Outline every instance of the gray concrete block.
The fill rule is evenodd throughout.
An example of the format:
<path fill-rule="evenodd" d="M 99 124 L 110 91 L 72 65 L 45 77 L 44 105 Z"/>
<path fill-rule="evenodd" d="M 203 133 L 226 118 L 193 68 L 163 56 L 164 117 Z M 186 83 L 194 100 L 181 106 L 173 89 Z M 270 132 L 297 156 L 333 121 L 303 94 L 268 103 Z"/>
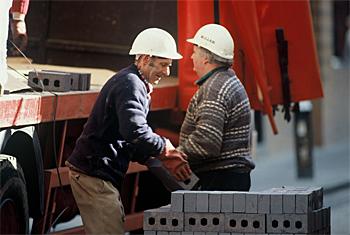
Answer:
<path fill-rule="evenodd" d="M 258 197 L 258 213 L 263 214 L 269 214 L 270 212 L 270 194 L 266 193 L 260 193 L 260 191 L 257 197 Z"/>
<path fill-rule="evenodd" d="M 192 171 L 192 173 L 189 179 L 185 181 L 184 182 L 180 181 L 177 183 L 183 188 L 181 189 L 187 190 L 191 190 L 196 185 L 199 180 L 199 179 Z"/>
<path fill-rule="evenodd" d="M 283 226 L 283 231 L 286 233 L 309 233 L 314 231 L 313 220 L 311 214 L 285 214 L 282 226 Z"/>
<path fill-rule="evenodd" d="M 144 235 L 155 235 L 158 233 L 155 231 L 144 231 Z"/>
<path fill-rule="evenodd" d="M 303 214 L 308 213 L 312 211 L 312 198 L 313 200 L 312 192 L 309 192 L 306 191 L 298 193 L 295 196 L 295 213 L 299 214 Z"/>
<path fill-rule="evenodd" d="M 222 192 L 221 197 L 221 212 L 233 212 L 233 207 L 234 201 L 233 192 L 229 191 L 224 191 L 226 192 Z"/>
<path fill-rule="evenodd" d="M 282 214 L 283 212 L 283 204 L 282 193 L 278 192 L 272 192 L 270 195 L 270 213 L 273 214 Z"/>
<path fill-rule="evenodd" d="M 182 230 L 181 235 L 194 235 L 194 233 L 192 232 L 187 232 L 183 231 Z"/>
<path fill-rule="evenodd" d="M 309 186 L 308 191 L 311 191 L 313 196 L 312 197 L 312 209 L 315 210 L 319 209 L 323 207 L 323 188 L 321 187 L 310 187 Z"/>
<path fill-rule="evenodd" d="M 233 207 L 233 212 L 242 213 L 246 212 L 246 192 L 234 192 L 233 199 L 234 202 Z"/>
<path fill-rule="evenodd" d="M 205 235 L 218 235 L 218 232 L 205 232 Z"/>
<path fill-rule="evenodd" d="M 44 88 L 44 90 L 48 91 L 65 92 L 71 90 L 71 81 L 72 77 L 71 74 L 63 72 L 45 71 L 40 71 L 36 72 L 32 71 L 29 74 L 28 85 L 32 87 L 39 87 Z"/>
<path fill-rule="evenodd" d="M 256 214 L 258 211 L 257 193 L 253 192 L 247 192 L 245 196 L 245 212 L 248 213 L 252 213 Z M 235 194 L 234 197 L 235 198 L 237 194 Z M 234 206 L 235 208 L 235 205 Z"/>
<path fill-rule="evenodd" d="M 163 207 L 144 211 L 144 215 L 143 228 L 145 230 L 166 231 L 182 231 L 184 226 L 183 220 L 185 215 L 181 212 L 174 212 L 170 211 L 170 206 L 166 206 L 168 207 Z"/>
<path fill-rule="evenodd" d="M 171 231 L 173 232 L 169 232 L 169 235 L 181 235 L 181 232 L 177 232 Z"/>
<path fill-rule="evenodd" d="M 216 191 L 212 191 L 210 192 L 209 193 L 209 212 L 220 212 L 221 208 L 221 192 Z"/>
<path fill-rule="evenodd" d="M 197 196 L 196 191 L 185 191 L 184 194 L 184 212 L 196 212 Z"/>
<path fill-rule="evenodd" d="M 184 231 L 189 231 L 208 232 L 217 232 L 224 231 L 224 214 L 220 213 L 185 213 L 184 216 Z"/>
<path fill-rule="evenodd" d="M 209 210 L 209 192 L 207 191 L 197 191 L 196 209 L 197 212 L 208 212 Z"/>
<path fill-rule="evenodd" d="M 184 192 L 183 190 L 179 190 L 171 193 L 171 211 L 178 212 L 183 212 L 184 208 Z"/>
<path fill-rule="evenodd" d="M 285 232 L 283 224 L 284 220 L 284 215 L 282 214 L 267 214 L 266 217 L 266 233 L 283 233 Z"/>
<path fill-rule="evenodd" d="M 225 224 L 224 228 L 225 232 L 238 233 L 265 233 L 265 214 L 253 214 L 233 213 L 225 213 Z"/>
<path fill-rule="evenodd" d="M 295 213 L 295 209 L 296 199 L 295 193 L 291 192 L 285 192 L 287 193 L 283 193 L 282 198 L 283 206 L 282 204 L 283 209 L 283 213 Z"/>
<path fill-rule="evenodd" d="M 193 235 L 205 235 L 205 232 L 194 232 Z"/>
<path fill-rule="evenodd" d="M 169 232 L 165 231 L 157 231 L 157 235 L 169 235 Z"/>

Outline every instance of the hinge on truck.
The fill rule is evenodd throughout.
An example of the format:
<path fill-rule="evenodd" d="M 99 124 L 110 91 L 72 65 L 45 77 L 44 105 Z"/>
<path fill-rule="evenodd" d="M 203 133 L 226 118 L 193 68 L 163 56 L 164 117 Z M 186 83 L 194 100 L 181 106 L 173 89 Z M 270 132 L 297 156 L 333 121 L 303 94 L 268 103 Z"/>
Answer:
<path fill-rule="evenodd" d="M 282 82 L 283 105 L 283 109 L 285 113 L 283 118 L 289 122 L 291 118 L 290 109 L 291 99 L 290 88 L 290 84 L 288 72 L 288 42 L 284 37 L 284 30 L 281 28 L 277 28 L 275 32 L 276 32 L 276 38 L 278 49 L 278 57 L 279 63 Z"/>

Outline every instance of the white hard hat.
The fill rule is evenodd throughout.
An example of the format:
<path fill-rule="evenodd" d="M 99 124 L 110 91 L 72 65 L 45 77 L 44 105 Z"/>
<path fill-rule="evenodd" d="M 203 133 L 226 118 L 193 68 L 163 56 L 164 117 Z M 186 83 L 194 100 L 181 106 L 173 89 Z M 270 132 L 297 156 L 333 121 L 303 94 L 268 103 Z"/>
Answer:
<path fill-rule="evenodd" d="M 164 30 L 157 28 L 149 28 L 144 30 L 138 34 L 134 41 L 131 49 L 128 55 L 140 55 L 144 54 L 145 55 L 156 56 L 171 59 L 180 59 L 183 57 L 177 51 L 176 43 L 173 37 L 169 33 Z"/>
<path fill-rule="evenodd" d="M 216 24 L 208 24 L 203 26 L 198 30 L 193 38 L 186 40 L 189 42 L 206 49 L 220 57 L 229 60 L 233 60 L 234 47 L 234 43 L 232 38 L 228 30 L 224 27 L 220 25 Z"/>

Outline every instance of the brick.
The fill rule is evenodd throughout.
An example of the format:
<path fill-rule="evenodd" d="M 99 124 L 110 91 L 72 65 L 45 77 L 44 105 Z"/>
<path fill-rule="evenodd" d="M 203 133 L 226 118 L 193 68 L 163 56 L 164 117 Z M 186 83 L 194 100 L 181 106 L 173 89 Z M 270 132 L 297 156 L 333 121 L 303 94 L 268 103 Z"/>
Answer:
<path fill-rule="evenodd" d="M 169 232 L 165 231 L 157 231 L 157 235 L 169 235 Z"/>
<path fill-rule="evenodd" d="M 30 71 L 29 74 L 28 85 L 32 87 L 44 87 L 44 90 L 48 91 L 65 92 L 71 90 L 71 81 L 72 77 L 69 73 L 61 72 L 56 72 L 42 71 L 36 72 Z"/>
<path fill-rule="evenodd" d="M 221 192 L 216 191 L 212 191 L 210 192 L 209 193 L 209 212 L 220 212 L 221 208 Z"/>
<path fill-rule="evenodd" d="M 205 232 L 205 235 L 218 235 L 218 233 L 216 232 Z"/>
<path fill-rule="evenodd" d="M 285 214 L 284 216 L 284 220 L 283 224 L 284 228 L 284 232 L 289 233 L 309 233 L 314 231 L 313 221 L 311 217 L 311 214 Z"/>
<path fill-rule="evenodd" d="M 169 232 L 169 235 L 181 235 L 181 232 Z"/>
<path fill-rule="evenodd" d="M 187 232 L 183 231 L 182 230 L 181 235 L 194 235 L 194 233 L 192 232 Z"/>
<path fill-rule="evenodd" d="M 265 214 L 269 214 L 270 212 L 270 194 L 266 193 L 259 193 L 257 197 L 258 201 L 258 213 Z"/>
<path fill-rule="evenodd" d="M 156 231 L 144 231 L 144 235 L 156 235 Z"/>
<path fill-rule="evenodd" d="M 269 233 L 284 233 L 283 220 L 284 222 L 284 215 L 282 214 L 267 214 L 266 217 L 266 232 Z"/>
<path fill-rule="evenodd" d="M 282 198 L 283 206 L 282 204 L 283 209 L 283 213 L 295 213 L 295 209 L 296 199 L 295 193 L 291 192 L 285 192 L 287 193 L 283 193 Z"/>
<path fill-rule="evenodd" d="M 272 192 L 270 195 L 270 213 L 273 214 L 282 214 L 283 212 L 283 206 L 282 197 L 282 193 L 276 192 Z"/>
<path fill-rule="evenodd" d="M 182 190 L 178 190 L 171 193 L 171 211 L 178 212 L 183 212 L 184 208 L 184 191 Z"/>
<path fill-rule="evenodd" d="M 233 212 L 242 213 L 246 212 L 246 193 L 244 192 L 235 192 L 233 197 L 234 203 L 233 208 Z"/>
<path fill-rule="evenodd" d="M 308 213 L 312 211 L 312 197 L 313 199 L 312 192 L 303 191 L 305 192 L 303 192 L 297 193 L 295 196 L 295 213 L 299 214 L 303 214 Z"/>
<path fill-rule="evenodd" d="M 185 191 L 184 194 L 184 212 L 196 212 L 196 204 L 197 196 L 196 191 Z"/>
<path fill-rule="evenodd" d="M 224 214 L 220 213 L 185 213 L 184 222 L 184 230 L 187 231 L 210 232 L 215 232 L 224 231 Z"/>
<path fill-rule="evenodd" d="M 209 210 L 209 192 L 207 191 L 197 191 L 196 209 L 197 212 L 208 212 Z"/>
<path fill-rule="evenodd" d="M 248 213 L 252 213 L 256 214 L 258 211 L 257 194 L 252 192 L 249 192 L 245 194 L 246 199 L 245 200 L 245 212 Z M 235 198 L 237 194 L 235 194 L 234 196 Z"/>
<path fill-rule="evenodd" d="M 238 233 L 265 233 L 265 214 L 254 214 L 232 213 L 226 213 L 225 216 L 225 224 L 224 228 L 225 232 Z"/>
<path fill-rule="evenodd" d="M 323 206 L 323 188 L 321 187 L 310 187 L 309 186 L 308 191 L 311 191 L 313 196 L 312 197 L 312 209 L 314 210 L 321 209 Z"/>
<path fill-rule="evenodd" d="M 190 190 L 198 183 L 199 179 L 193 172 L 190 177 L 191 178 L 185 181 L 184 182 L 180 181 L 178 183 L 182 188 L 182 189 L 186 190 Z"/>
<path fill-rule="evenodd" d="M 194 232 L 193 235 L 205 235 L 205 232 Z"/>
<path fill-rule="evenodd" d="M 233 212 L 233 202 L 234 204 L 233 192 L 227 191 L 223 192 L 222 191 L 221 198 L 221 212 Z"/>
<path fill-rule="evenodd" d="M 174 212 L 170 211 L 170 206 L 166 207 L 163 207 L 144 211 L 144 215 L 143 228 L 145 230 L 168 231 L 182 231 L 184 226 L 183 220 L 184 216 L 182 212 Z"/>

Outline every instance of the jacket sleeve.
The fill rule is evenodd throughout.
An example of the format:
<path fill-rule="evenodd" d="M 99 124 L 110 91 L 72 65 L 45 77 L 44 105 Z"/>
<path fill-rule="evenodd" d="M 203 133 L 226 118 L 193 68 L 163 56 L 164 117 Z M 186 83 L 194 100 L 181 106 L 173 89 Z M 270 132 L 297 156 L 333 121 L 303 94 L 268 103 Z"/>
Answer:
<path fill-rule="evenodd" d="M 205 158 L 216 157 L 220 155 L 221 147 L 222 146 L 223 132 L 225 121 L 225 117 L 226 113 L 224 104 L 217 99 L 209 99 L 206 97 L 218 97 L 217 90 L 213 89 L 211 90 L 207 90 L 208 94 L 202 99 L 199 99 L 195 106 L 195 111 L 194 106 L 190 105 L 181 129 L 180 138 L 180 146 L 177 148 L 193 158 Z"/>
<path fill-rule="evenodd" d="M 145 86 L 136 75 L 129 74 L 127 79 L 123 79 L 123 84 L 119 86 L 115 93 L 115 109 L 117 113 L 119 127 L 119 131 L 122 136 L 127 142 L 131 143 L 134 148 L 136 153 L 142 153 L 146 156 L 156 156 L 161 153 L 165 145 L 164 139 L 152 131 L 147 122 L 148 104 L 147 92 Z"/>

